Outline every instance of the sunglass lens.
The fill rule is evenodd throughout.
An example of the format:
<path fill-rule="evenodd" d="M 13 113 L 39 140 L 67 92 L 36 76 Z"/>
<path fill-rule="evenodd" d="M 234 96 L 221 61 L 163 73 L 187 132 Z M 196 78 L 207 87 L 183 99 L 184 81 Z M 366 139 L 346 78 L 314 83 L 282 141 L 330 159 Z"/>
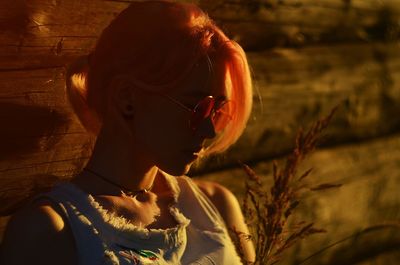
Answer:
<path fill-rule="evenodd" d="M 205 97 L 207 98 L 202 99 L 196 106 L 193 111 L 191 119 L 191 126 L 193 130 L 195 130 L 201 122 L 209 116 L 210 116 L 213 110 L 215 102 L 215 99 L 212 97 Z"/>

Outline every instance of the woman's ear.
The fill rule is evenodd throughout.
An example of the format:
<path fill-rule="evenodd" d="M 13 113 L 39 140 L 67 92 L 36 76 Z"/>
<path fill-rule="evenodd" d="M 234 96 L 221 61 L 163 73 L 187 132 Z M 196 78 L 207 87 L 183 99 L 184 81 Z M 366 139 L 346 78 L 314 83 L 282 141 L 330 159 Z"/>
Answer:
<path fill-rule="evenodd" d="M 135 98 L 133 85 L 127 79 L 123 77 L 117 77 L 112 79 L 110 83 L 112 93 L 111 97 L 112 97 L 113 102 L 112 102 L 116 109 L 118 113 L 122 115 L 126 119 L 132 119 L 134 115 Z"/>

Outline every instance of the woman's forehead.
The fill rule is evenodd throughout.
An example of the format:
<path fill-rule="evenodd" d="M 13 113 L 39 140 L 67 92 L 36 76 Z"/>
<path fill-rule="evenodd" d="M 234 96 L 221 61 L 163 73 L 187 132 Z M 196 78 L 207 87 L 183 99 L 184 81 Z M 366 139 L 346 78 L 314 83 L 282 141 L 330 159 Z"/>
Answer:
<path fill-rule="evenodd" d="M 212 63 L 208 58 L 203 58 L 194 65 L 191 71 L 179 87 L 175 91 L 176 94 L 201 97 L 211 95 L 216 97 L 221 96 L 225 96 L 224 77 L 221 73 L 221 71 L 216 71 L 215 67 Z"/>

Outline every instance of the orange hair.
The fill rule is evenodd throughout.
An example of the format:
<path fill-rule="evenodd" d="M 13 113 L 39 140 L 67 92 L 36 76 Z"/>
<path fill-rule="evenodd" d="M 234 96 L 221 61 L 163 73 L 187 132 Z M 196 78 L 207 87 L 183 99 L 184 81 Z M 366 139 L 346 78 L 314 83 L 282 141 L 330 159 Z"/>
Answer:
<path fill-rule="evenodd" d="M 110 89 L 109 83 L 116 75 L 129 73 L 138 85 L 145 89 L 156 91 L 165 91 L 177 86 L 189 73 L 197 62 L 206 55 L 210 58 L 214 69 L 214 76 L 220 79 L 219 83 L 236 106 L 233 114 L 232 121 L 224 131 L 206 151 L 207 154 L 224 151 L 239 138 L 244 129 L 251 111 L 252 101 L 252 86 L 249 68 L 245 53 L 239 45 L 227 37 L 202 10 L 193 4 L 164 1 L 144 1 L 142 2 L 133 2 L 112 21 L 108 27 L 104 29 L 86 65 L 81 61 L 70 67 L 67 80 L 67 91 L 72 105 L 85 128 L 92 134 L 97 135 L 101 127 L 103 118 L 107 112 Z"/>

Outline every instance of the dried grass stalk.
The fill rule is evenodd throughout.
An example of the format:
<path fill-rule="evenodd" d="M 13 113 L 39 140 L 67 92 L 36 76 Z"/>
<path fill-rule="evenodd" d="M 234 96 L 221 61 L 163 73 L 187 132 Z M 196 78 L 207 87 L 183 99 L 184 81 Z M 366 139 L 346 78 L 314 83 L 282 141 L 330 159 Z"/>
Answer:
<path fill-rule="evenodd" d="M 270 265 L 278 263 L 281 259 L 283 253 L 300 240 L 313 234 L 325 232 L 325 230 L 315 228 L 313 222 L 300 222 L 291 218 L 294 211 L 300 202 L 300 195 L 307 190 L 319 190 L 337 187 L 341 185 L 335 184 L 320 184 L 310 189 L 304 189 L 303 180 L 311 173 L 312 169 L 307 170 L 298 176 L 298 165 L 314 150 L 323 130 L 327 127 L 331 119 L 337 108 L 334 108 L 328 116 L 317 121 L 311 127 L 305 134 L 301 128 L 297 135 L 294 149 L 286 158 L 286 162 L 281 169 L 276 161 L 273 162 L 273 185 L 269 190 L 264 187 L 261 178 L 247 165 L 242 163 L 243 168 L 248 177 L 246 183 L 245 195 L 242 207 L 246 222 L 249 228 L 251 234 L 245 234 L 232 229 L 236 237 L 234 241 L 244 264 L 265 265 Z M 256 258 L 255 262 L 250 262 L 245 259 L 244 251 L 240 244 L 240 240 L 253 240 L 256 250 Z M 291 224 L 289 228 L 289 219 Z"/>

